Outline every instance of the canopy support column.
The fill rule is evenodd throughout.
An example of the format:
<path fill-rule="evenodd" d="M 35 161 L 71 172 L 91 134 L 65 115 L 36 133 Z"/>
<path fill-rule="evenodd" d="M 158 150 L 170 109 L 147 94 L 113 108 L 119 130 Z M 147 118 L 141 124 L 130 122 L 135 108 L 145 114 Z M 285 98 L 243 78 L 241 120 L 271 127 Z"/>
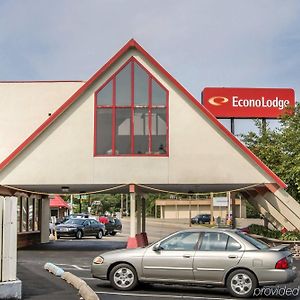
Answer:
<path fill-rule="evenodd" d="M 141 204 L 142 200 L 141 197 L 138 197 L 136 205 L 137 206 L 136 215 L 136 233 L 139 234 L 141 233 L 141 226 L 142 210 L 142 202 Z"/>
<path fill-rule="evenodd" d="M 230 194 L 231 201 L 232 211 L 232 228 L 235 229 L 236 227 L 236 203 L 235 199 L 236 197 L 236 193 L 232 192 Z"/>
<path fill-rule="evenodd" d="M 131 184 L 129 185 L 130 201 L 130 235 L 128 239 L 127 246 L 127 248 L 137 248 L 138 246 L 136 234 L 137 234 L 136 214 L 136 198 L 135 185 Z"/>
<path fill-rule="evenodd" d="M 142 228 L 141 230 L 143 233 L 146 232 L 146 201 L 145 197 L 142 197 L 141 200 L 142 204 L 141 202 L 142 208 Z"/>
<path fill-rule="evenodd" d="M 41 243 L 48 243 L 49 241 L 49 228 L 50 210 L 50 200 L 48 196 L 41 198 L 41 219 L 40 223 L 41 229 Z"/>

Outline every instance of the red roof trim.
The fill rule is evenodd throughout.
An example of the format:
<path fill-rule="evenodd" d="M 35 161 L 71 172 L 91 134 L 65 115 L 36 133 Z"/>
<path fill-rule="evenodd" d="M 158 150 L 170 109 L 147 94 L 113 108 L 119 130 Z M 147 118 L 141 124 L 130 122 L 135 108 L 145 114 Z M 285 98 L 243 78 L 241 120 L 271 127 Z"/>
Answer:
<path fill-rule="evenodd" d="M 4 83 L 64 83 L 83 82 L 83 83 L 87 81 L 81 80 L 29 80 L 11 81 L 7 80 L 7 81 L 0 80 L 0 84 L 2 83 L 6 84 Z"/>
<path fill-rule="evenodd" d="M 105 65 L 100 69 L 81 87 L 61 106 L 38 128 L 22 143 L 3 161 L 0 164 L 0 171 L 2 171 L 10 162 L 16 158 L 19 153 L 20 153 L 31 143 L 49 126 L 68 108 L 75 102 L 80 95 L 84 93 L 95 80 L 103 73 L 120 57 L 126 52 L 129 48 L 134 47 L 134 40 L 130 40 L 127 44 L 120 49 Z"/>
<path fill-rule="evenodd" d="M 76 101 L 79 96 L 83 94 L 96 79 L 102 74 L 126 52 L 131 48 L 135 48 L 153 65 L 167 78 L 197 107 L 231 140 L 248 156 L 271 177 L 283 188 L 287 187 L 285 183 L 271 170 L 256 156 L 232 134 L 203 106 L 198 102 L 196 98 L 191 94 L 173 77 L 144 49 L 133 39 L 131 39 L 100 69 L 81 87 L 60 107 L 36 130 L 20 145 L 0 164 L 0 171 L 4 169 L 12 160 L 32 142 L 49 126 L 69 107 Z"/>

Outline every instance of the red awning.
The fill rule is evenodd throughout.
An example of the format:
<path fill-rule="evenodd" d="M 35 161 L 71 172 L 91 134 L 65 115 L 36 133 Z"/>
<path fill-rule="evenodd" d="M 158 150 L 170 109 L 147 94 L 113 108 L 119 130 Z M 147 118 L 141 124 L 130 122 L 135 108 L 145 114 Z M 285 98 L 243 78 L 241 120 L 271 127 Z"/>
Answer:
<path fill-rule="evenodd" d="M 62 199 L 59 195 L 55 195 L 55 198 L 51 199 L 50 200 L 50 207 L 51 207 L 68 208 L 69 210 L 69 206 L 67 202 Z"/>

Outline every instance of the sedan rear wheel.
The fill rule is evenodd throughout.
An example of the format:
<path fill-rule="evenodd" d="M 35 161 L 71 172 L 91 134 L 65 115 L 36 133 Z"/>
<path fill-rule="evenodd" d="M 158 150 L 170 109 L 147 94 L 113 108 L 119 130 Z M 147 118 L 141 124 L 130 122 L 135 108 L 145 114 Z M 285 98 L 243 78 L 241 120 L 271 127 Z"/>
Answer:
<path fill-rule="evenodd" d="M 127 264 L 119 264 L 114 267 L 111 271 L 109 277 L 112 286 L 116 289 L 126 291 L 134 289 L 138 283 L 137 275 L 135 269 L 131 266 Z"/>
<path fill-rule="evenodd" d="M 257 287 L 257 280 L 255 276 L 249 271 L 245 270 L 235 270 L 228 276 L 226 284 L 228 289 L 233 296 L 237 297 L 246 298 L 252 296 L 255 288 Z"/>

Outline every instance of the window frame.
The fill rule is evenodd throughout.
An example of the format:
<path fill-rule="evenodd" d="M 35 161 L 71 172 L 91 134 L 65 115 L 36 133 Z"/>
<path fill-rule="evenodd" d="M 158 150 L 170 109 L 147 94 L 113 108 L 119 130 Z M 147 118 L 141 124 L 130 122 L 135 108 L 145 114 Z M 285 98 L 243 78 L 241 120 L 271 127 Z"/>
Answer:
<path fill-rule="evenodd" d="M 235 238 L 225 232 L 224 232 L 205 231 L 201 233 L 197 249 L 198 252 L 234 252 L 243 251 L 243 247 L 241 243 Z M 206 233 L 210 234 L 213 233 L 218 234 L 222 234 L 226 236 L 227 236 L 227 238 L 226 245 L 224 250 L 207 250 L 201 249 L 202 246 L 204 241 L 204 237 Z M 240 248 L 236 250 L 229 250 L 227 249 L 229 240 L 229 238 L 231 238 L 235 241 L 240 245 Z"/>
<path fill-rule="evenodd" d="M 19 196 L 18 199 L 17 224 L 17 230 L 18 234 L 24 234 L 35 233 L 40 232 L 41 212 L 41 200 L 36 197 L 32 198 L 24 196 Z M 29 219 L 29 210 L 30 204 L 29 206 L 30 199 L 32 200 L 32 220 Z M 24 219 L 23 210 L 23 203 L 25 203 L 26 201 L 26 215 Z M 31 227 L 30 225 L 31 222 Z"/>
<path fill-rule="evenodd" d="M 188 234 L 192 235 L 193 234 L 197 234 L 198 236 L 198 237 L 193 248 L 194 248 L 193 250 L 177 249 L 163 249 L 162 247 L 161 251 L 168 251 L 172 252 L 181 251 L 190 251 L 194 252 L 198 251 L 199 243 L 201 239 L 201 232 L 195 231 L 187 231 L 183 232 L 179 232 L 174 234 L 159 242 L 159 245 L 163 244 L 163 243 L 168 241 L 175 237 L 176 237 L 181 234 Z"/>
<path fill-rule="evenodd" d="M 158 79 L 149 72 L 136 58 L 132 56 L 94 92 L 94 147 L 93 151 L 94 157 L 136 157 L 134 156 L 143 157 L 169 157 L 169 92 Z M 97 154 L 97 113 L 98 109 L 112 109 L 112 154 Z M 148 119 L 148 126 L 149 130 L 148 139 L 149 139 L 148 146 L 149 153 L 135 153 L 134 140 L 135 139 L 134 132 L 134 119 L 135 109 L 139 108 L 147 108 L 150 116 Z M 125 154 L 116 153 L 116 114 L 117 110 L 122 108 L 130 108 L 130 149 L 131 153 Z M 165 108 L 166 116 L 166 142 L 165 149 L 166 153 L 154 153 L 152 147 L 152 109 Z M 116 76 L 130 63 L 131 88 L 131 101 L 130 105 L 116 105 Z M 148 101 L 147 105 L 135 105 L 134 102 L 134 69 L 135 63 L 148 74 Z M 97 94 L 112 80 L 112 105 L 97 105 Z M 152 105 L 152 81 L 154 81 L 166 92 L 166 100 L 165 105 Z"/>

